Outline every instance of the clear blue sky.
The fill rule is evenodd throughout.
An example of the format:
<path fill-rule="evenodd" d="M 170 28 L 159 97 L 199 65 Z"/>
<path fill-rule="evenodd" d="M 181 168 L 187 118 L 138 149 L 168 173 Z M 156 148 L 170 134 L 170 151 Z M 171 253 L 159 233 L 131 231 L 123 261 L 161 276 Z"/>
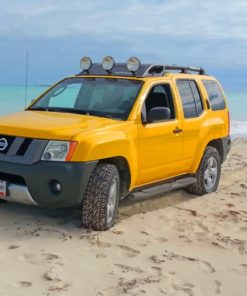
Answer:
<path fill-rule="evenodd" d="M 201 0 L 126 0 L 122 1 L 110 0 L 95 0 L 91 1 L 79 0 L 38 0 L 0 0 L 0 84 L 23 84 L 25 79 L 25 57 L 27 47 L 30 53 L 29 84 L 50 84 L 65 76 L 79 72 L 79 61 L 82 55 L 90 55 L 94 61 L 100 61 L 104 55 L 113 55 L 116 61 L 124 61 L 130 56 L 135 55 L 140 57 L 143 62 L 149 62 L 204 66 L 210 74 L 216 75 L 221 81 L 227 90 L 247 90 L 247 0 Z"/>

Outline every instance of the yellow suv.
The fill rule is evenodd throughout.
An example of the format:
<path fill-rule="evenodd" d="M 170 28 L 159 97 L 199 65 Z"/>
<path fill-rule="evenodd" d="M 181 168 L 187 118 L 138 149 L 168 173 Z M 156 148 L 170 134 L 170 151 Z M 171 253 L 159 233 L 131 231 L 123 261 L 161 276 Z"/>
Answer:
<path fill-rule="evenodd" d="M 132 57 L 125 63 L 115 63 L 113 58 L 108 56 L 100 63 L 93 63 L 89 57 L 82 58 L 81 63 L 82 72 L 75 76 L 66 78 L 51 87 L 28 107 L 25 111 L 0 117 L 0 198 L 5 200 L 50 207 L 67 207 L 81 205 L 82 219 L 82 226 L 96 230 L 106 230 L 114 224 L 119 200 L 134 191 L 143 190 L 152 186 L 155 191 L 165 191 L 183 187 L 193 194 L 201 195 L 213 192 L 218 188 L 222 164 L 230 149 L 231 141 L 229 135 L 229 113 L 224 93 L 218 81 L 201 68 L 173 66 L 158 64 L 141 64 L 138 58 Z"/>

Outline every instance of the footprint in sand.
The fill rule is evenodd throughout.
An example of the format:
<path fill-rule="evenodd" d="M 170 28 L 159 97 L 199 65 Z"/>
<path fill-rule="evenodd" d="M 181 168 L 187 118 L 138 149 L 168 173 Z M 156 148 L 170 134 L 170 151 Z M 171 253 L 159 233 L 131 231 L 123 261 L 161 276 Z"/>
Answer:
<path fill-rule="evenodd" d="M 26 281 L 23 281 L 19 282 L 20 286 L 23 287 L 31 287 L 32 286 L 32 282 Z"/>
<path fill-rule="evenodd" d="M 140 251 L 124 245 L 117 245 L 118 247 L 124 251 L 127 257 L 134 257 L 140 254 L 141 253 Z"/>
<path fill-rule="evenodd" d="M 48 290 L 48 291 L 53 292 L 67 292 L 69 287 L 72 285 L 68 283 L 64 283 L 64 284 L 53 286 L 51 286 Z"/>
<path fill-rule="evenodd" d="M 165 254 L 162 255 L 166 260 L 159 259 L 156 255 L 151 256 L 150 258 L 154 263 L 159 264 L 166 262 L 168 260 L 173 260 L 186 261 L 195 262 L 203 272 L 210 273 L 214 273 L 215 271 L 215 269 L 209 262 L 200 260 L 201 259 L 186 256 L 170 252 L 169 252 L 166 250 L 165 249 Z"/>
<path fill-rule="evenodd" d="M 150 258 L 153 263 L 157 264 L 161 264 L 167 261 L 164 260 L 162 259 L 159 259 L 157 255 L 152 255 Z"/>
<path fill-rule="evenodd" d="M 56 260 L 60 258 L 58 255 L 50 253 L 43 253 L 39 254 L 29 253 L 24 253 L 20 258 L 22 261 L 23 259 L 32 264 L 36 265 L 40 265 L 44 263 L 45 262 L 52 262 L 55 264 L 63 265 L 61 264 L 63 263 L 56 261 L 54 263 L 54 260 Z"/>
<path fill-rule="evenodd" d="M 214 273 L 215 271 L 215 269 L 209 262 L 205 261 L 198 261 L 200 260 L 197 261 L 201 270 L 206 273 Z"/>
<path fill-rule="evenodd" d="M 20 258 L 22 261 L 23 259 L 31 264 L 37 265 L 41 265 L 43 262 L 42 258 L 39 256 L 35 254 L 29 253 L 24 253 Z"/>
<path fill-rule="evenodd" d="M 214 281 L 215 287 L 215 293 L 217 294 L 221 294 L 221 288 L 220 290 L 221 286 L 221 282 L 217 280 Z"/>
<path fill-rule="evenodd" d="M 107 255 L 102 253 L 98 253 L 96 256 L 96 258 L 100 259 L 108 257 L 107 256 Z"/>
<path fill-rule="evenodd" d="M 10 250 L 12 250 L 20 248 L 20 246 L 16 245 L 11 245 L 7 248 Z"/>
<path fill-rule="evenodd" d="M 181 291 L 184 294 L 182 295 L 194 296 L 194 293 L 191 287 L 187 285 L 191 285 L 189 284 L 178 285 L 176 284 L 172 284 L 173 290 L 174 288 L 176 295 L 178 291 L 179 295 Z"/>
<path fill-rule="evenodd" d="M 247 264 L 241 264 L 238 268 L 234 268 L 230 269 L 230 271 L 240 275 L 242 275 L 246 276 L 247 274 Z"/>
<path fill-rule="evenodd" d="M 45 257 L 45 260 L 50 261 L 54 260 L 59 259 L 59 256 L 55 254 L 49 253 L 43 253 L 45 254 L 41 254 Z"/>
<path fill-rule="evenodd" d="M 125 273 L 128 272 L 143 273 L 144 271 L 138 267 L 134 267 L 121 264 L 113 264 L 117 267 L 121 269 L 121 271 Z"/>
<path fill-rule="evenodd" d="M 44 273 L 42 277 L 43 277 L 44 280 L 51 282 L 61 282 L 61 279 L 57 277 L 54 273 L 54 267 L 56 266 L 52 266 L 49 270 Z"/>
<path fill-rule="evenodd" d="M 155 239 L 155 240 L 161 243 L 165 243 L 168 242 L 168 239 L 167 239 L 163 237 L 158 237 L 156 238 Z"/>
<path fill-rule="evenodd" d="M 94 246 L 96 246 L 102 248 L 106 248 L 111 247 L 111 244 L 107 242 L 103 241 L 97 236 L 86 236 L 86 237 L 91 245 Z"/>

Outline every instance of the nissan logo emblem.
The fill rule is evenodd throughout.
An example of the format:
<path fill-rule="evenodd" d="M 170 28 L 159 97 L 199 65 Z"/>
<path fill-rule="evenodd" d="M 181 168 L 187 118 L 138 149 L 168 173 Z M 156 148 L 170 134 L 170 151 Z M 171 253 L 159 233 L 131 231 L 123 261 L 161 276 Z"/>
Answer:
<path fill-rule="evenodd" d="M 5 138 L 1 138 L 0 141 L 0 151 L 4 151 L 8 146 L 8 143 L 6 139 Z"/>

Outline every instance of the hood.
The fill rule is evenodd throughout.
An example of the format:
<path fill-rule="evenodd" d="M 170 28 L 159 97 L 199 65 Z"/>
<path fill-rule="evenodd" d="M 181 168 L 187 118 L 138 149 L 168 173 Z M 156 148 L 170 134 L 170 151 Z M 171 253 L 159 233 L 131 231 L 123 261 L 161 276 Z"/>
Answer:
<path fill-rule="evenodd" d="M 0 117 L 0 135 L 10 135 L 14 136 L 35 138 L 44 139 L 70 140 L 72 137 L 81 132 L 88 132 L 120 124 L 123 122 L 102 117 L 90 116 L 77 114 L 63 113 L 40 111 L 24 111 L 21 112 L 3 116 Z"/>

